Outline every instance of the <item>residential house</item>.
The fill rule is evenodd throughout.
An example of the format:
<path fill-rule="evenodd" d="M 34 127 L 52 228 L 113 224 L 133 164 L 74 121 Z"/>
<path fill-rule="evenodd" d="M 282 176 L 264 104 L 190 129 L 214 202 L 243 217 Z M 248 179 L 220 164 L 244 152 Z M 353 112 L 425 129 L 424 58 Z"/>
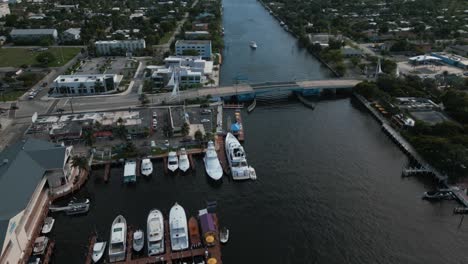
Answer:
<path fill-rule="evenodd" d="M 80 34 L 81 32 L 81 28 L 69 28 L 62 33 L 62 41 L 65 42 L 75 42 L 80 40 L 81 38 Z"/>

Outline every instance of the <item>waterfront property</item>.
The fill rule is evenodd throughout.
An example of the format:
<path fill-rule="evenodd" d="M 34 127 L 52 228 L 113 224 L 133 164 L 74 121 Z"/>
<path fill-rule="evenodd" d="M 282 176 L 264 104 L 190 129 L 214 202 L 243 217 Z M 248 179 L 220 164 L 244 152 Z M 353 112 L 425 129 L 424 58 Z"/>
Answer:
<path fill-rule="evenodd" d="M 78 74 L 76 75 L 61 75 L 56 78 L 51 85 L 52 93 L 56 95 L 85 95 L 112 92 L 116 90 L 119 84 L 122 79 L 122 75 L 112 74 L 92 74 L 84 75 Z"/>
<path fill-rule="evenodd" d="M 207 59 L 209 60 L 211 59 L 212 51 L 211 41 L 209 40 L 178 40 L 175 44 L 175 51 L 176 55 L 180 56 L 183 55 L 187 55 L 186 53 L 189 51 L 194 51 L 199 53 L 197 54 L 203 58 L 203 59 Z"/>
<path fill-rule="evenodd" d="M 146 46 L 145 40 L 143 39 L 137 39 L 135 40 L 120 40 L 100 41 L 96 41 L 95 44 L 97 54 L 100 55 L 125 54 L 127 52 L 134 52 L 138 50 L 144 49 Z"/>
<path fill-rule="evenodd" d="M 18 263 L 28 258 L 31 251 L 31 244 L 37 234 L 38 227 L 42 224 L 42 217 L 47 211 L 49 200 L 49 194 L 54 195 L 63 192 L 72 180 L 73 170 L 69 163 L 73 148 L 34 139 L 27 139 L 9 147 L 0 153 L 0 200 L 2 204 L 0 208 L 0 239 L 2 246 L 0 263 Z"/>

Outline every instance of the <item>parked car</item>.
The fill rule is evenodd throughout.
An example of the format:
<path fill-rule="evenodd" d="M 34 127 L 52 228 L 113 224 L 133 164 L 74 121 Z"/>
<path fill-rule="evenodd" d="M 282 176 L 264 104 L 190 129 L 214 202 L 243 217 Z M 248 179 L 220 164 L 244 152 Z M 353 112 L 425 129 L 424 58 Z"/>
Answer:
<path fill-rule="evenodd" d="M 210 122 L 210 120 L 208 119 L 202 119 L 201 122 L 204 123 Z"/>

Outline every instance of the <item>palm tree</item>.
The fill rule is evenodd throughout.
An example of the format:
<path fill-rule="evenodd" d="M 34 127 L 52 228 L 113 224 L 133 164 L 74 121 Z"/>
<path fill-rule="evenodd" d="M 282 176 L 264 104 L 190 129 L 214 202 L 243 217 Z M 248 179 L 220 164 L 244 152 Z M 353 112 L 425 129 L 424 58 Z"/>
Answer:
<path fill-rule="evenodd" d="M 77 167 L 81 172 L 81 168 L 82 169 L 86 171 L 87 171 L 88 167 L 88 160 L 83 156 L 73 156 L 72 159 L 72 167 Z"/>

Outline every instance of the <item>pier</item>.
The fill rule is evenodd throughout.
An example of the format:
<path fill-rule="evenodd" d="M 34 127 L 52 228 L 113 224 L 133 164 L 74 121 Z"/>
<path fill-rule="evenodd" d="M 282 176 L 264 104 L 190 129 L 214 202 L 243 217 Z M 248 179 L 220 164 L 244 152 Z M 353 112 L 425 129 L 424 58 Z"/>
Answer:
<path fill-rule="evenodd" d="M 225 142 L 224 135 L 220 134 L 217 134 L 215 140 L 215 147 L 217 154 L 219 160 L 224 173 L 225 175 L 229 174 L 229 167 L 227 163 L 225 148 Z"/>

